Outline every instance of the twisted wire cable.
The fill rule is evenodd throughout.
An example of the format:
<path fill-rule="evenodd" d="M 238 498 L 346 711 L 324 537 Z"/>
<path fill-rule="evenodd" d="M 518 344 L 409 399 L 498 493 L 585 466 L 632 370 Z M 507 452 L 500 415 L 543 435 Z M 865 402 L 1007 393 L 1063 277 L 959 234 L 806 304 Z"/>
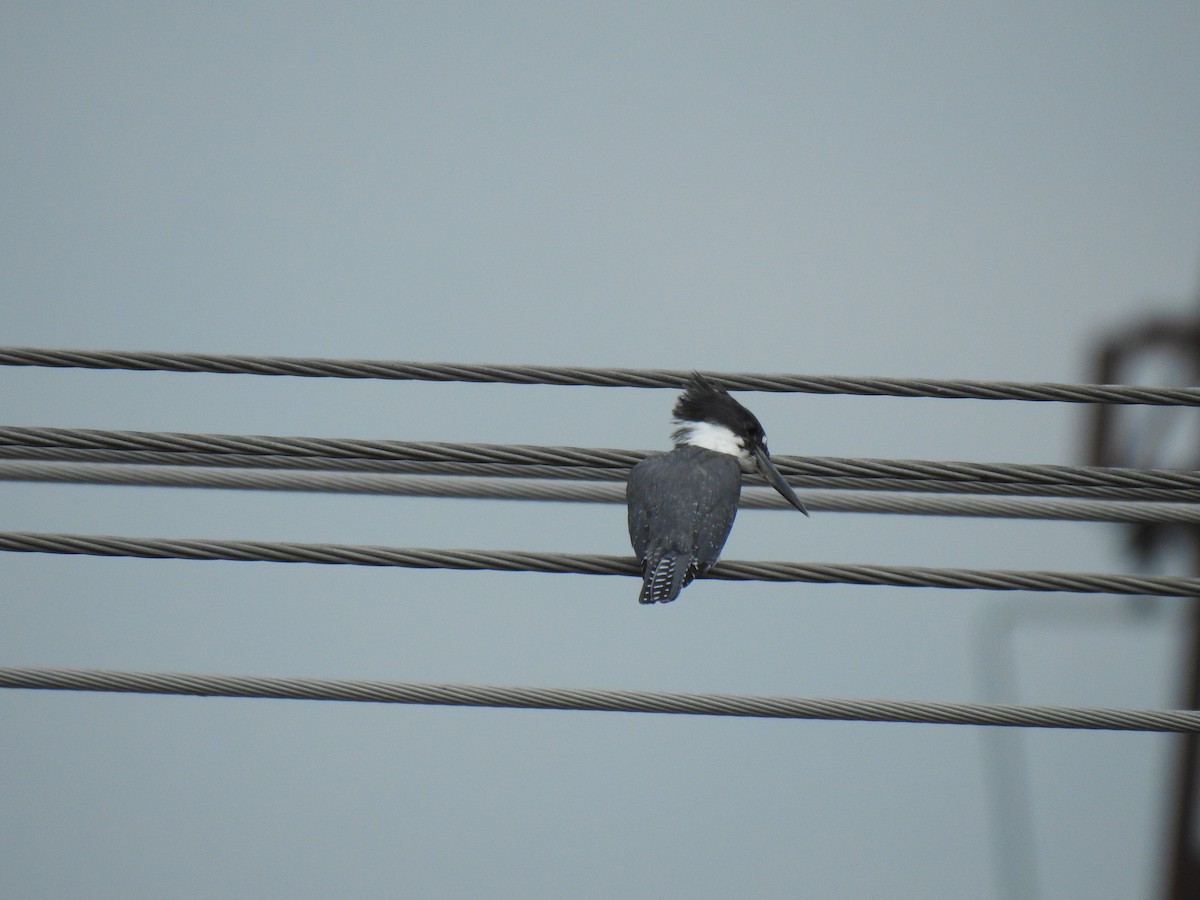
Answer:
<path fill-rule="evenodd" d="M 449 460 L 391 460 L 355 458 L 341 459 L 317 457 L 278 457 L 244 454 L 156 451 L 128 451 L 103 448 L 39 447 L 31 448 L 0 445 L 0 460 L 41 460 L 56 463 L 89 463 L 137 466 L 197 467 L 359 473 L 471 476 L 523 479 L 536 478 L 580 481 L 624 481 L 629 473 L 627 469 L 537 464 L 478 463 Z"/>
<path fill-rule="evenodd" d="M 1200 732 L 1200 711 L 1069 707 L 984 703 L 843 699 L 630 690 L 560 688 L 182 673 L 19 667 L 0 667 L 0 688 L 108 692 L 209 697 L 291 699 L 498 708 L 651 713 L 787 719 L 975 725 L 1162 732 Z"/>
<path fill-rule="evenodd" d="M 217 456 L 226 454 L 292 458 L 367 459 L 413 461 L 449 461 L 475 463 L 532 464 L 627 469 L 649 455 L 648 451 L 543 446 L 378 440 L 339 438 L 162 432 L 10 426 L 0 426 L 0 445 L 16 451 L 54 448 L 201 453 Z"/>
<path fill-rule="evenodd" d="M 141 465 L 361 473 L 408 474 L 586 481 L 626 481 L 628 469 L 538 464 L 481 463 L 446 460 L 392 460 L 355 458 L 285 457 L 239 454 L 117 450 L 102 448 L 38 447 L 0 446 L 0 460 L 8 460 Z M 983 492 L 991 495 L 1040 497 L 1047 496 L 1104 499 L 1114 501 L 1164 501 L 1174 503 L 1200 503 L 1200 490 L 1177 488 L 1127 487 L 1088 485 L 1041 485 L 1017 483 L 980 484 L 900 478 L 816 477 L 793 475 L 787 480 L 800 489 L 820 488 L 972 495 Z M 747 486 L 762 481 L 755 474 L 744 475 Z"/>
<path fill-rule="evenodd" d="M 626 470 L 653 453 L 649 451 L 551 446 L 374 440 L 333 438 L 217 434 L 0 426 L 0 444 L 6 458 L 41 458 L 42 451 L 63 449 L 129 452 L 158 451 L 297 459 L 360 459 L 517 465 L 530 464 Z M 860 479 L 871 478 L 986 485 L 1015 483 L 1043 488 L 1104 487 L 1200 491 L 1200 472 L 1162 469 L 1137 469 L 1053 465 L 777 456 L 773 458 L 781 473 L 792 478 Z"/>
<path fill-rule="evenodd" d="M 493 499 L 616 504 L 625 502 L 625 488 L 619 484 L 521 479 L 298 472 L 159 466 L 0 461 L 0 481 L 329 493 L 477 499 Z M 1200 504 L 1153 502 L 922 496 L 907 494 L 862 494 L 843 491 L 804 491 L 805 506 L 814 511 L 1140 523 L 1200 524 Z M 740 508 L 790 510 L 790 505 L 772 489 L 752 487 L 742 490 Z"/>
<path fill-rule="evenodd" d="M 12 531 L 0 533 L 0 551 L 186 560 L 302 563 L 538 573 L 641 576 L 639 563 L 634 558 L 609 555 L 522 551 L 409 548 L 368 545 L 215 539 L 174 539 Z M 910 587 L 1043 591 L 1158 596 L 1200 596 L 1200 578 L 1118 574 L 952 568 L 774 561 L 721 561 L 700 577 L 720 580 L 903 586 Z"/>
<path fill-rule="evenodd" d="M 328 358 L 130 351 L 79 350 L 21 347 L 0 347 L 0 365 L 20 366 L 373 379 L 654 388 L 679 388 L 691 374 L 690 370 L 559 366 L 501 365 Z M 988 399 L 1157 405 L 1200 406 L 1200 388 L 1175 388 L 1035 382 L 829 376 L 732 372 L 703 372 L 708 377 L 731 390 L 956 399 Z"/>

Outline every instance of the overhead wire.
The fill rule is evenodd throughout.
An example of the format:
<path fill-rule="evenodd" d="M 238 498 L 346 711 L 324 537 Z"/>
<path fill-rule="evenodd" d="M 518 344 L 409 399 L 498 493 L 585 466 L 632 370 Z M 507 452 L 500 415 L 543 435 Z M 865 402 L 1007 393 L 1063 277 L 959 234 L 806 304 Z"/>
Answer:
<path fill-rule="evenodd" d="M 0 447 L 0 460 L 222 468 L 452 476 L 471 476 L 519 479 L 625 482 L 628 469 L 542 464 L 479 463 L 449 460 L 392 460 L 355 458 L 289 457 L 238 454 L 155 451 L 133 451 L 63 447 Z M 1119 501 L 1160 501 L 1172 503 L 1200 503 L 1200 490 L 1172 488 L 1065 485 L 1046 486 L 1022 483 L 990 483 L 985 486 L 964 482 L 936 481 L 920 479 L 839 477 L 835 479 L 792 475 L 787 481 L 799 489 L 824 488 L 843 490 L 911 492 L 946 494 L 1046 497 L 1091 498 Z M 758 476 L 746 475 L 743 482 L 753 485 Z"/>
<path fill-rule="evenodd" d="M 630 467 L 651 455 L 653 451 L 555 446 L 381 440 L 311 437 L 138 431 L 16 426 L 0 426 L 0 457 L 29 459 L 56 458 L 57 451 L 87 451 L 90 455 L 72 457 L 80 461 L 120 461 L 125 453 L 162 452 L 196 455 L 218 462 L 225 454 L 273 460 L 352 460 L 519 465 L 553 465 L 567 468 L 616 469 L 622 479 Z M 855 458 L 774 456 L 776 467 L 790 479 L 823 479 L 832 487 L 845 480 L 878 479 L 888 484 L 909 483 L 917 490 L 927 490 L 931 484 L 969 485 L 979 491 L 1012 484 L 1050 494 L 1080 488 L 1167 491 L 1166 497 L 1180 496 L 1179 491 L 1200 492 L 1200 472 L 1165 469 L 1129 469 L 1110 467 Z"/>
<path fill-rule="evenodd" d="M 0 461 L 0 481 L 210 489 L 384 495 L 395 496 L 619 504 L 625 503 L 625 485 L 611 482 L 598 483 L 469 476 L 450 477 L 209 468 L 185 468 L 151 465 L 21 461 Z M 980 496 L 937 496 L 822 490 L 804 490 L 804 503 L 814 511 L 1135 523 L 1200 524 L 1200 505 L 1165 502 L 1050 499 L 1017 499 Z M 747 487 L 741 492 L 741 509 L 791 509 L 790 505 L 771 488 Z"/>
<path fill-rule="evenodd" d="M 811 698 L 735 694 L 432 683 L 108 670 L 0 667 L 0 688 L 246 698 L 261 698 L 499 708 L 650 713 L 785 719 L 1005 726 L 1153 732 L 1200 732 L 1200 711 L 1071 707 L 986 703 Z"/>
<path fill-rule="evenodd" d="M 174 539 L 103 535 L 1 531 L 0 551 L 186 560 L 295 563 L 599 575 L 641 576 L 640 564 L 635 558 L 610 555 L 520 551 L 394 547 L 373 545 L 216 539 Z M 1114 574 L 795 562 L 721 560 L 700 577 L 723 580 L 900 586 L 911 587 L 1038 591 L 1158 596 L 1191 596 L 1200 594 L 1200 578 Z"/>
<path fill-rule="evenodd" d="M 462 382 L 653 388 L 679 388 L 691 374 L 690 370 L 564 366 L 500 365 L 460 363 L 139 351 L 85 350 L 0 346 L 0 365 L 145 371 Z M 1142 386 L 972 380 L 859 377 L 702 371 L 703 375 L 731 390 L 958 399 L 973 399 L 1200 406 L 1200 388 L 1167 388 Z"/>
<path fill-rule="evenodd" d="M 46 447 L 29 448 L 0 445 L 0 459 L 82 463 L 110 463 L 118 465 L 142 465 L 334 472 L 498 477 L 503 478 L 537 478 L 580 481 L 624 481 L 628 474 L 626 469 L 540 464 L 479 463 L 449 460 L 396 460 L 356 458 L 284 457 L 245 454 L 159 451 L 127 451 L 102 448 Z"/>

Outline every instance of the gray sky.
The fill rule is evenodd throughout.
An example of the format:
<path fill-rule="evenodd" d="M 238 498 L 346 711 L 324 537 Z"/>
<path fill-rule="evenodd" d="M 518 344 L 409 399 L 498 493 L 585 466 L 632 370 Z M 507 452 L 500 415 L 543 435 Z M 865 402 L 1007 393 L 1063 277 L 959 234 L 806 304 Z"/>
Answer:
<path fill-rule="evenodd" d="M 1093 342 L 1150 311 L 1182 311 L 1195 297 L 1200 230 L 1200 8 L 1193 3 L 1128 4 L 6 4 L 0 5 L 0 333 L 3 343 L 47 346 L 1041 380 L 1085 380 Z M 981 729 L 86 695 L 0 691 L 0 895 L 16 897 L 636 896 L 1003 897 L 987 789 L 986 735 Z M 951 700 L 978 699 L 981 631 L 999 610 L 1018 615 L 1012 641 L 991 644 L 1017 671 L 1014 701 L 1150 707 L 1173 705 L 1178 603 L 832 586 L 696 583 L 672 606 L 639 609 L 632 579 L 74 558 L 1 554 L 0 663 L 340 677 Z M 0 420 L 8 424 L 666 448 L 672 392 L 1 369 Z M 621 507 L 0 484 L 0 529 L 627 553 Z M 1168 741 L 1143 735 L 1025 732 L 1038 882 L 1044 897 L 1148 897 L 1156 883 Z M 779 454 L 1078 463 L 1083 410 L 1052 405 L 747 394 Z M 725 557 L 1117 571 L 1128 568 L 1117 527 L 747 511 L 736 524 Z"/>

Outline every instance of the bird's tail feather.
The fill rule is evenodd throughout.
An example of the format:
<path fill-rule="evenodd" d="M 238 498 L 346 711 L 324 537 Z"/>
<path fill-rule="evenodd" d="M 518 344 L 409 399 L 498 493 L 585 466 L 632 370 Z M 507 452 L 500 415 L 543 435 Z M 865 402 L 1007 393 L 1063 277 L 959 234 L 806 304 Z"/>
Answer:
<path fill-rule="evenodd" d="M 643 585 L 639 597 L 639 602 L 645 604 L 670 602 L 676 599 L 680 592 L 692 579 L 689 566 L 676 554 L 666 553 L 655 562 L 648 563 L 643 575 Z"/>

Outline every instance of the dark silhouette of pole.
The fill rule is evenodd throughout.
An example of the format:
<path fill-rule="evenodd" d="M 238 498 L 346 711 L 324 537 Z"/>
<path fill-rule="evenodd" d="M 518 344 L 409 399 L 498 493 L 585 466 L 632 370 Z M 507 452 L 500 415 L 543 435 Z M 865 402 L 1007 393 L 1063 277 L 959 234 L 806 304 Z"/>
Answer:
<path fill-rule="evenodd" d="M 1195 733 L 1177 737 L 1174 770 L 1169 777 L 1166 797 L 1167 817 L 1164 842 L 1162 896 L 1168 900 L 1197 900 L 1200 895 L 1200 741 Z M 1200 318 L 1157 317 L 1104 343 L 1096 356 L 1094 381 L 1107 384 L 1125 382 L 1129 370 L 1141 362 L 1173 360 L 1191 385 L 1200 383 Z M 1128 419 L 1147 412 L 1133 413 L 1105 403 L 1093 406 L 1088 463 L 1099 466 L 1133 466 L 1150 464 L 1150 459 L 1130 459 L 1122 438 L 1131 438 Z M 1132 525 L 1131 547 L 1147 563 L 1181 536 L 1189 544 L 1192 573 L 1200 573 L 1200 530 L 1193 526 L 1155 523 Z M 1186 645 L 1182 659 L 1180 704 L 1187 709 L 1200 709 L 1200 597 L 1189 601 Z M 1152 432 L 1143 428 L 1135 437 L 1145 442 L 1144 453 L 1160 452 Z M 1200 458 L 1200 434 L 1195 434 L 1189 454 L 1193 467 Z"/>

